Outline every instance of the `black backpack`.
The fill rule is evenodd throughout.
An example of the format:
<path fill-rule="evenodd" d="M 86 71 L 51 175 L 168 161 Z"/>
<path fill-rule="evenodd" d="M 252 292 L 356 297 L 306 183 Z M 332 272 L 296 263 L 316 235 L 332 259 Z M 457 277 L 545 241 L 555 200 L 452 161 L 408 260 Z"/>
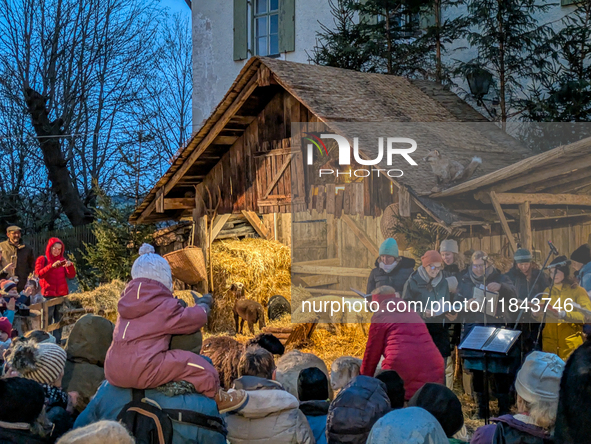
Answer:
<path fill-rule="evenodd" d="M 219 433 L 226 437 L 227 431 L 221 418 L 207 415 L 193 411 L 178 409 L 162 409 L 155 401 L 145 398 L 145 391 L 132 389 L 132 401 L 124 406 L 117 418 L 134 436 L 136 444 L 171 444 L 173 435 L 173 420 L 179 422 L 193 425 Z"/>

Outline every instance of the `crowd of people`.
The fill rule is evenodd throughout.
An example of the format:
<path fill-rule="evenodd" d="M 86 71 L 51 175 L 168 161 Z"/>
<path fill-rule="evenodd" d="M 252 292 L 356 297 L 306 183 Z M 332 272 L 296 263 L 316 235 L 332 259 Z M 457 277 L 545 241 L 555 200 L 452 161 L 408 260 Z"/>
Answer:
<path fill-rule="evenodd" d="M 173 281 L 169 264 L 148 245 L 143 245 L 130 273 L 132 278 L 119 299 L 117 324 L 89 313 L 78 320 L 62 347 L 61 332 L 30 331 L 21 337 L 11 329 L 16 307 L 68 294 L 67 280 L 75 276 L 74 266 L 64 255 L 64 243 L 50 238 L 44 255 L 33 261 L 31 250 L 22 244 L 18 227 L 9 227 L 9 240 L 1 244 L 2 263 L 0 338 L 2 373 L 0 380 L 0 443 L 211 443 L 215 444 L 348 443 L 354 444 L 419 443 L 532 444 L 589 442 L 591 428 L 586 409 L 591 403 L 591 341 L 587 341 L 585 321 L 591 310 L 591 248 L 584 244 L 569 256 L 558 256 L 550 263 L 548 276 L 536 263 L 530 251 L 520 248 L 514 254 L 514 265 L 506 274 L 496 269 L 485 251 L 473 251 L 466 265 L 455 240 L 445 239 L 438 249 L 425 252 L 418 267 L 414 260 L 401 256 L 395 239 L 387 239 L 380 247 L 378 259 L 368 281 L 367 292 L 379 308 L 373 315 L 363 359 L 356 371 L 350 371 L 344 385 L 342 375 L 328 374 L 324 365 L 312 365 L 297 372 L 289 385 L 277 374 L 282 358 L 256 343 L 244 347 L 231 389 L 222 388 L 215 363 L 201 353 L 201 329 L 207 322 L 214 296 L 195 294 L 192 307 L 173 297 Z M 483 325 L 520 331 L 518 342 L 507 353 L 485 356 L 483 352 L 457 348 L 476 326 Z M 428 301 L 471 301 L 483 290 L 506 302 L 505 310 L 477 311 L 389 310 L 391 302 L 416 301 L 429 308 Z M 469 436 L 465 428 L 462 404 L 454 391 L 454 369 L 461 359 L 465 392 L 471 394 L 477 406 L 476 418 L 488 419 L 490 397 L 496 400 L 498 415 Z M 511 300 L 528 301 L 517 310 L 507 310 Z M 59 307 L 49 315 L 51 323 L 60 321 Z M 340 388 L 334 397 L 331 382 L 338 376 Z M 575 309 L 565 309 L 567 299 Z"/>

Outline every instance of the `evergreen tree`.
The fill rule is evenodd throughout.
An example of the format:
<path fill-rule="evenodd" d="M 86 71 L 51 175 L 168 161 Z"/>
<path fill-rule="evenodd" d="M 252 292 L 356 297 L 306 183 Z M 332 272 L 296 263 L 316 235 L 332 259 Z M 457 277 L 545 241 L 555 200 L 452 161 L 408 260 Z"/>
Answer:
<path fill-rule="evenodd" d="M 101 190 L 97 190 L 97 206 L 91 230 L 96 238 L 96 245 L 85 245 L 86 251 L 82 253 L 83 260 L 82 269 L 88 270 L 83 276 L 79 276 L 82 285 L 86 288 L 93 288 L 102 283 L 110 282 L 115 279 L 126 280 L 130 279 L 130 274 L 133 263 L 138 256 L 139 247 L 145 242 L 151 242 L 155 227 L 151 225 L 132 225 L 127 221 L 134 208 L 133 204 L 117 204 Z"/>
<path fill-rule="evenodd" d="M 545 66 L 537 82 L 530 90 L 525 104 L 526 108 L 523 119 L 538 122 L 588 122 L 591 118 L 591 0 L 585 0 L 577 6 L 576 10 L 564 18 L 564 25 L 549 42 L 554 56 L 549 64 Z"/>
<path fill-rule="evenodd" d="M 441 12 L 444 7 L 456 5 L 463 0 L 335 0 L 329 0 L 334 20 L 334 28 L 321 23 L 321 31 L 318 35 L 318 43 L 309 59 L 314 63 L 368 72 L 377 72 L 410 77 L 427 78 L 443 83 L 448 79 L 447 71 L 443 65 L 442 58 L 448 44 L 460 36 L 465 25 L 464 17 L 443 20 Z"/>
<path fill-rule="evenodd" d="M 526 84 L 540 75 L 546 64 L 545 57 L 549 51 L 548 42 L 552 34 L 551 26 L 544 24 L 540 25 L 535 16 L 547 10 L 551 4 L 541 4 L 536 0 L 468 0 L 468 23 L 470 27 L 467 37 L 471 46 L 477 49 L 478 53 L 476 58 L 460 65 L 456 73 L 465 76 L 474 70 L 485 70 L 491 73 L 498 91 L 500 110 L 498 117 L 501 122 L 506 122 L 508 118 L 520 112 L 518 105 L 524 99 L 520 94 Z"/>

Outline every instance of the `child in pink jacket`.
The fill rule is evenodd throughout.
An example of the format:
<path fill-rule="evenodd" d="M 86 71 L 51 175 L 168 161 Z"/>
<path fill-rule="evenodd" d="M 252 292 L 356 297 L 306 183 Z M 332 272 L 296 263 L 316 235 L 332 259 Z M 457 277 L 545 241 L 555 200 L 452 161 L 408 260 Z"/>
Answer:
<path fill-rule="evenodd" d="M 104 366 L 106 379 L 113 385 L 124 388 L 148 389 L 155 388 L 173 381 L 186 381 L 192 384 L 198 392 L 216 400 L 220 413 L 237 409 L 243 405 L 247 398 L 245 391 L 224 392 L 220 388 L 219 377 L 215 368 L 202 356 L 183 350 L 169 350 L 172 335 L 195 333 L 206 324 L 210 305 L 212 301 L 210 294 L 196 299 L 196 306 L 184 308 L 172 293 L 172 277 L 169 264 L 165 259 L 154 253 L 154 247 L 145 243 L 140 249 L 140 255 L 133 265 L 131 273 L 133 279 L 129 282 L 118 303 L 118 316 L 113 336 L 113 341 L 108 351 Z"/>

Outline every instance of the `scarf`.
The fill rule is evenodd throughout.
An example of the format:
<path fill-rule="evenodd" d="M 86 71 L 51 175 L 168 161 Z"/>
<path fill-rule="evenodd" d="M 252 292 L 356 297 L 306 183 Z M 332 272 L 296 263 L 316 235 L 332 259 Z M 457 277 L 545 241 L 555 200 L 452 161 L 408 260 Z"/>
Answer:
<path fill-rule="evenodd" d="M 484 281 L 484 277 L 488 278 L 491 274 L 495 271 L 493 266 L 489 265 L 485 270 L 485 274 L 479 277 L 475 275 L 471 266 L 470 265 L 469 271 L 469 275 L 471 280 L 475 286 L 480 286 Z"/>
<path fill-rule="evenodd" d="M 45 393 L 46 403 L 47 406 L 58 406 L 66 409 L 68 405 L 68 395 L 65 391 L 60 388 L 56 387 L 46 384 L 42 384 Z"/>
<path fill-rule="evenodd" d="M 382 262 L 379 263 L 379 267 L 387 273 L 389 273 L 398 265 L 398 261 L 395 261 L 393 264 L 387 265 Z"/>
<path fill-rule="evenodd" d="M 21 422 L 15 423 L 0 421 L 0 428 L 15 430 L 30 430 L 31 427 L 30 424 Z"/>
<path fill-rule="evenodd" d="M 431 278 L 428 274 L 426 270 L 423 266 L 420 266 L 417 271 L 418 271 L 419 276 L 428 284 L 429 284 L 434 288 L 440 283 L 443 278 L 443 276 L 441 272 L 439 272 L 437 276 L 435 278 Z"/>

